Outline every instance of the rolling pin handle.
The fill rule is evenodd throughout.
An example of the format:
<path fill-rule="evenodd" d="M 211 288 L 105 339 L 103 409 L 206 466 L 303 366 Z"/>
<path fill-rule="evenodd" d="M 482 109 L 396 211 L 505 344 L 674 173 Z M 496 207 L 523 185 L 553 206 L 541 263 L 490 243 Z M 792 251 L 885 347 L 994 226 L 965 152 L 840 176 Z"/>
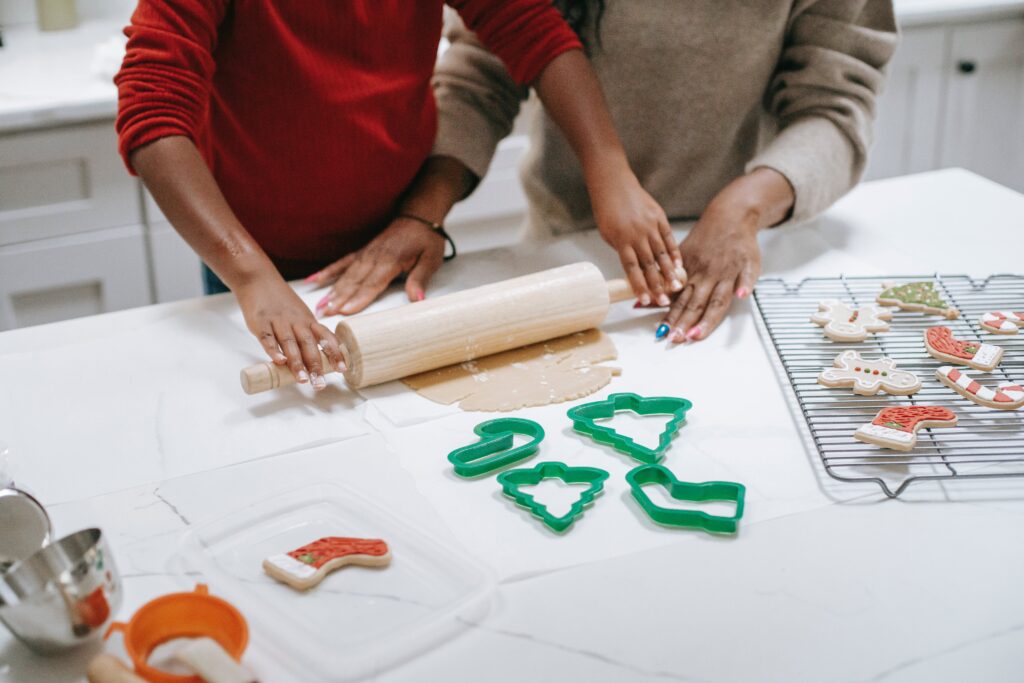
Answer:
<path fill-rule="evenodd" d="M 280 366 L 268 361 L 252 365 L 242 369 L 240 373 L 240 382 L 244 392 L 250 395 L 260 393 L 297 383 L 295 378 L 288 366 Z M 326 375 L 337 371 L 321 349 L 320 354 Z M 346 351 L 342 349 L 343 356 L 347 358 Z"/>
<path fill-rule="evenodd" d="M 632 287 L 626 279 L 615 279 L 607 281 L 610 302 L 614 303 L 628 300 L 635 297 Z M 675 276 L 684 287 L 687 282 L 687 275 L 685 270 L 678 267 L 675 271 Z"/>

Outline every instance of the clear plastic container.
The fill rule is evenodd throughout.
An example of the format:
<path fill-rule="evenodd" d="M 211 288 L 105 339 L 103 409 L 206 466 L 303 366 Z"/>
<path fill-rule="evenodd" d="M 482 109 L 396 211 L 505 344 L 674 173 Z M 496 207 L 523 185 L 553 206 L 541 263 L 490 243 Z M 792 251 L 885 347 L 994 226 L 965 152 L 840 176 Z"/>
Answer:
<path fill-rule="evenodd" d="M 476 621 L 488 611 L 495 584 L 489 570 L 461 550 L 400 519 L 346 487 L 335 484 L 317 484 L 275 497 L 190 529 L 181 540 L 179 552 L 184 568 L 203 572 L 212 592 L 232 602 L 249 621 L 254 646 L 272 655 L 305 680 L 349 681 L 375 674 L 412 657 L 466 627 L 461 620 Z M 319 585 L 303 593 L 269 578 L 260 567 L 264 557 L 292 550 L 324 536 L 348 536 L 385 539 L 393 556 L 388 568 L 345 567 L 327 576 Z"/>

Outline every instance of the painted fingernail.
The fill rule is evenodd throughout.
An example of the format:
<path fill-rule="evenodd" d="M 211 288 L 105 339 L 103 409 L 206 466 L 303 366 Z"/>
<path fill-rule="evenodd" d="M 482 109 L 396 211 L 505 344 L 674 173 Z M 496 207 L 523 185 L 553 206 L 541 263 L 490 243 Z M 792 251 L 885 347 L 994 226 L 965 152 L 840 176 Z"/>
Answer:
<path fill-rule="evenodd" d="M 318 312 L 329 304 L 330 300 L 330 293 L 321 298 L 315 307 Z"/>
<path fill-rule="evenodd" d="M 640 302 L 642 306 L 650 306 L 651 302 L 650 296 L 645 293 L 640 296 Z"/>
<path fill-rule="evenodd" d="M 660 294 L 657 299 L 660 306 L 666 306 L 670 305 L 670 301 L 669 297 L 665 294 Z"/>
<path fill-rule="evenodd" d="M 747 297 L 749 293 L 745 287 L 739 287 L 736 292 L 736 297 L 741 298 L 741 299 Z"/>
<path fill-rule="evenodd" d="M 682 283 L 677 279 L 673 279 L 671 282 L 671 287 L 672 291 L 680 291 L 683 287 Z"/>
<path fill-rule="evenodd" d="M 663 323 L 658 326 L 655 335 L 656 340 L 660 340 L 665 338 L 669 332 L 670 328 L 666 323 Z"/>
<path fill-rule="evenodd" d="M 317 373 L 311 373 L 311 382 L 314 388 L 318 390 L 322 389 L 326 387 L 326 382 L 325 378 Z"/>
<path fill-rule="evenodd" d="M 425 298 L 425 293 L 421 290 L 417 290 L 416 295 L 416 300 L 419 301 L 423 301 Z"/>
<path fill-rule="evenodd" d="M 297 374 L 297 378 L 300 383 L 307 383 L 309 380 L 309 376 L 305 370 L 300 370 Z"/>
<path fill-rule="evenodd" d="M 277 364 L 283 364 L 287 359 L 283 354 L 277 353 L 272 356 L 272 361 Z"/>
<path fill-rule="evenodd" d="M 319 276 L 321 271 L 318 271 L 314 273 L 305 278 L 304 282 L 307 283 L 311 283 L 315 281 L 316 281 Z"/>
<path fill-rule="evenodd" d="M 685 339 L 684 331 L 679 327 L 672 331 L 670 342 L 677 344 L 682 343 Z"/>
<path fill-rule="evenodd" d="M 699 338 L 702 332 L 702 325 L 697 325 L 689 329 L 686 334 L 686 340 L 692 341 Z"/>
<path fill-rule="evenodd" d="M 639 300 L 634 303 L 633 308 L 636 309 L 642 308 L 642 306 Z"/>
<path fill-rule="evenodd" d="M 677 269 L 681 269 L 683 268 L 683 264 L 681 260 L 682 259 L 675 259 L 674 264 Z"/>

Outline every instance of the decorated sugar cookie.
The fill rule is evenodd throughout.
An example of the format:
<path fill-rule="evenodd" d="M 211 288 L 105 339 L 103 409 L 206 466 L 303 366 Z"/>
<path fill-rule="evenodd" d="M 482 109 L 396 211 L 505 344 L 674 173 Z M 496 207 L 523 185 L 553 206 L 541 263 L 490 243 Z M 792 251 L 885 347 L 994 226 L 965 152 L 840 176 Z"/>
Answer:
<path fill-rule="evenodd" d="M 917 432 L 923 428 L 956 426 L 957 417 L 951 410 L 938 406 L 915 405 L 885 408 L 880 411 L 872 422 L 857 429 L 853 437 L 858 440 L 894 450 L 911 451 L 917 443 Z"/>
<path fill-rule="evenodd" d="M 984 313 L 981 317 L 980 322 L 980 326 L 987 331 L 996 334 L 1001 334 L 1012 335 L 1017 334 L 1019 328 L 1024 326 L 1024 312 L 995 311 Z"/>
<path fill-rule="evenodd" d="M 896 362 L 889 358 L 883 358 L 872 360 L 866 359 L 855 351 L 847 350 L 837 356 L 834 361 L 834 367 L 825 369 L 818 375 L 818 383 L 828 387 L 852 387 L 855 394 L 869 396 L 877 394 L 881 391 L 892 395 L 910 395 L 921 389 L 921 382 L 913 373 L 895 369 Z"/>
<path fill-rule="evenodd" d="M 379 567 L 389 565 L 391 558 L 389 547 L 383 540 L 339 537 L 325 537 L 287 553 L 270 556 L 263 561 L 262 565 L 265 572 L 273 578 L 299 590 L 306 590 L 320 583 L 327 574 L 346 565 L 355 565 L 371 567 Z"/>
<path fill-rule="evenodd" d="M 1002 348 L 994 345 L 973 341 L 965 341 L 956 339 L 948 326 L 937 326 L 926 329 L 924 333 L 925 345 L 929 354 L 941 361 L 962 365 L 966 365 L 975 369 L 989 372 L 999 364 L 1003 354 Z"/>
<path fill-rule="evenodd" d="M 936 370 L 936 377 L 944 384 L 966 398 L 977 404 L 995 409 L 1010 410 L 1015 410 L 1024 406 L 1024 386 L 1013 382 L 1004 382 L 998 385 L 994 390 L 984 386 L 972 378 L 965 372 L 951 366 L 942 366 Z"/>
<path fill-rule="evenodd" d="M 819 311 L 811 317 L 811 322 L 823 327 L 825 336 L 834 341 L 847 342 L 859 342 L 867 338 L 869 334 L 888 331 L 892 314 L 890 310 L 871 304 L 867 304 L 854 308 L 850 305 L 837 299 L 829 299 L 819 302 Z"/>
<path fill-rule="evenodd" d="M 945 301 L 936 290 L 933 282 L 925 281 L 887 287 L 876 299 L 879 304 L 890 306 L 896 306 L 903 310 L 912 311 L 919 311 L 932 314 L 940 315 L 948 319 L 954 319 L 959 316 L 959 312 Z"/>

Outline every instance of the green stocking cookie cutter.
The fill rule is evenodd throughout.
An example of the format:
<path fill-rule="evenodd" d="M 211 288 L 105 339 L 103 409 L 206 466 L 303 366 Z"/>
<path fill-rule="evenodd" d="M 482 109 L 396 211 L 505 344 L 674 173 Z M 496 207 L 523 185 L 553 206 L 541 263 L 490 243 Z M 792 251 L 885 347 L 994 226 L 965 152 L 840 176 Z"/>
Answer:
<path fill-rule="evenodd" d="M 652 464 L 659 462 L 685 419 L 686 412 L 694 405 L 689 400 L 676 397 L 645 397 L 630 393 L 614 393 L 604 400 L 582 404 L 568 410 L 567 415 L 572 421 L 574 430 L 600 443 L 607 444 L 641 462 Z M 668 414 L 671 418 L 659 438 L 658 447 L 651 449 L 636 443 L 633 439 L 619 434 L 613 429 L 607 426 L 597 424 L 595 420 L 613 417 L 617 411 L 627 410 L 643 415 Z"/>
<path fill-rule="evenodd" d="M 679 481 L 671 471 L 660 465 L 644 465 L 631 470 L 626 476 L 632 495 L 643 510 L 652 520 L 661 525 L 702 529 L 706 532 L 728 534 L 735 533 L 744 510 L 745 487 L 738 483 L 718 481 L 695 483 Z M 646 484 L 657 484 L 663 486 L 673 499 L 692 502 L 715 501 L 735 502 L 736 508 L 732 517 L 715 516 L 699 510 L 664 508 L 652 502 L 642 488 Z"/>
<path fill-rule="evenodd" d="M 479 442 L 458 448 L 449 453 L 448 459 L 453 465 L 456 474 L 461 477 L 468 478 L 479 476 L 526 459 L 536 453 L 546 434 L 540 424 L 531 420 L 516 418 L 499 418 L 480 423 L 474 427 L 474 431 L 480 438 Z M 513 448 L 514 434 L 527 436 L 531 438 L 530 442 Z"/>
<path fill-rule="evenodd" d="M 547 461 L 538 464 L 531 469 L 520 469 L 510 470 L 498 475 L 497 480 L 501 486 L 503 493 L 540 520 L 553 531 L 560 533 L 567 530 L 603 490 L 604 482 L 609 476 L 608 472 L 599 468 L 585 467 L 570 467 L 561 462 Z M 564 516 L 553 516 L 543 504 L 537 502 L 534 497 L 519 490 L 522 485 L 537 485 L 545 478 L 557 478 L 568 484 L 586 483 L 590 485 Z"/>

